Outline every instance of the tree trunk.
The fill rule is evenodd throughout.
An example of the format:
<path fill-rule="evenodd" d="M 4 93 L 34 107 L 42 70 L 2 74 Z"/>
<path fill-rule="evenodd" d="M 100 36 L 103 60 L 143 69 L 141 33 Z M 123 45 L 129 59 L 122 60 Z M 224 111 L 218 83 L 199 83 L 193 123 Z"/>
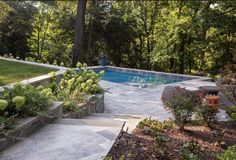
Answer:
<path fill-rule="evenodd" d="M 91 1 L 90 16 L 89 20 L 88 33 L 88 40 L 87 44 L 88 42 L 87 48 L 87 52 L 86 61 L 89 65 L 92 60 L 91 59 L 91 58 L 88 57 L 91 56 L 91 52 L 90 54 L 91 51 L 92 39 L 93 23 L 95 8 L 96 3 L 95 0 L 93 0 Z"/>
<path fill-rule="evenodd" d="M 88 0 L 78 0 L 77 12 L 76 25 L 75 36 L 73 48 L 72 65 L 72 67 L 76 67 L 77 62 L 79 61 L 83 63 L 84 61 L 84 57 L 85 57 L 84 53 L 84 49 L 83 42 L 84 36 L 83 38 L 84 32 L 85 19 L 86 1 Z"/>
<path fill-rule="evenodd" d="M 208 28 L 209 19 L 208 21 L 209 16 L 208 13 L 209 15 L 210 4 L 211 6 L 211 1 L 207 1 L 203 9 L 203 16 L 205 19 L 203 20 L 205 20 L 203 24 L 202 31 L 202 43 L 206 44 L 207 36 L 207 31 L 209 27 Z M 205 64 L 205 45 L 202 52 L 200 55 L 200 65 L 199 70 L 202 71 L 204 70 Z"/>

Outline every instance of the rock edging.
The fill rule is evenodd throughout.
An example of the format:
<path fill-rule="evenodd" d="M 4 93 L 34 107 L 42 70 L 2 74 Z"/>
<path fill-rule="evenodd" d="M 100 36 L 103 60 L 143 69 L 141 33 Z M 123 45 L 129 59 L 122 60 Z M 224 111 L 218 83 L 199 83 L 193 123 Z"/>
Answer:
<path fill-rule="evenodd" d="M 78 110 L 80 111 L 72 111 L 64 115 L 64 118 L 82 118 L 90 114 L 91 113 L 103 113 L 104 111 L 104 93 L 100 94 L 90 95 L 88 95 L 87 100 L 85 103 L 80 103 L 76 106 L 81 109 Z"/>

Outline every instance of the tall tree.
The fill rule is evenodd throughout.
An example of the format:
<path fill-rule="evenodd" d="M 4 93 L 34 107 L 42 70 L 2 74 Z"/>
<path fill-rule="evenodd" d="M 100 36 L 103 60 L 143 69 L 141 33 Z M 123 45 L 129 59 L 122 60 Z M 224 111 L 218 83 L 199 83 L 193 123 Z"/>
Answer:
<path fill-rule="evenodd" d="M 78 61 L 84 62 L 85 61 L 84 44 L 84 34 L 85 18 L 86 4 L 87 0 L 78 0 L 77 12 L 76 25 L 75 36 L 73 48 L 72 65 L 72 67 L 75 67 Z"/>

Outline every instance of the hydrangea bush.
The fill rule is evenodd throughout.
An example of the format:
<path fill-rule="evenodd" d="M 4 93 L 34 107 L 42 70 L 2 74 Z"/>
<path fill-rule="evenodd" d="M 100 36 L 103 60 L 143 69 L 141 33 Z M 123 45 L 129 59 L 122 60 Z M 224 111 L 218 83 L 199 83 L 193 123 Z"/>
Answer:
<path fill-rule="evenodd" d="M 17 117 L 33 116 L 43 112 L 47 109 L 48 104 L 50 101 L 50 97 L 46 95 L 45 95 L 40 91 L 36 89 L 32 86 L 30 85 L 26 85 L 16 84 L 12 89 L 6 90 L 2 93 L 0 95 L 0 132 L 1 134 L 3 130 L 8 129 L 10 123 Z"/>
<path fill-rule="evenodd" d="M 87 66 L 88 65 L 84 63 L 83 66 L 79 61 L 77 64 L 78 70 L 72 69 L 73 70 L 68 70 L 63 74 L 63 78 L 61 80 L 59 84 L 59 89 L 67 89 L 71 92 L 75 91 L 73 90 L 78 90 L 83 93 L 90 94 L 101 93 L 102 91 L 98 83 L 99 83 L 101 77 L 104 73 L 104 71 L 101 71 L 101 72 L 97 74 L 96 72 L 92 70 L 88 70 Z"/>
<path fill-rule="evenodd" d="M 51 96 L 51 91 L 52 91 L 59 101 L 63 101 L 64 103 L 64 111 L 67 112 L 78 109 L 77 107 L 76 109 L 76 104 L 83 101 L 85 95 L 92 94 L 102 93 L 103 91 L 99 84 L 101 77 L 104 73 L 104 71 L 99 72 L 101 73 L 96 73 L 95 71 L 91 70 L 88 69 L 87 64 L 81 64 L 79 61 L 77 64 L 77 69 L 70 69 L 65 72 L 62 76 L 61 80 L 60 80 L 57 85 L 55 75 L 51 74 L 52 78 L 55 81 L 51 82 L 50 88 L 53 90 L 43 89 L 42 91 L 44 95 L 46 93 L 47 96 Z"/>
<path fill-rule="evenodd" d="M 30 85 L 26 85 L 16 84 L 13 88 L 5 91 L 0 95 L 1 102 L 1 108 L 5 108 L 4 109 L 3 111 L 8 112 L 8 115 L 11 116 L 16 114 L 20 116 L 31 116 L 43 111 L 46 109 L 48 102 L 50 102 L 50 97 L 47 97 L 49 96 L 43 94 L 32 86 Z M 3 116 L 2 113 L 0 116 Z"/>

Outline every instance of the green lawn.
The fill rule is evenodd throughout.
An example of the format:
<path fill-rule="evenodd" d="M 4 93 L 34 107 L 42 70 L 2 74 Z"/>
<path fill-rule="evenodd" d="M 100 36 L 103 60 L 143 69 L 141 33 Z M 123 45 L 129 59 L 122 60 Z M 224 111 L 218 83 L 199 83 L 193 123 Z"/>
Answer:
<path fill-rule="evenodd" d="M 31 65 L 16 62 L 12 62 L 4 60 L 0 60 L 0 86 L 16 82 L 19 82 L 25 79 L 26 79 L 42 75 L 49 73 L 53 71 L 57 71 L 55 69 L 45 68 L 47 67 L 42 67 Z"/>

